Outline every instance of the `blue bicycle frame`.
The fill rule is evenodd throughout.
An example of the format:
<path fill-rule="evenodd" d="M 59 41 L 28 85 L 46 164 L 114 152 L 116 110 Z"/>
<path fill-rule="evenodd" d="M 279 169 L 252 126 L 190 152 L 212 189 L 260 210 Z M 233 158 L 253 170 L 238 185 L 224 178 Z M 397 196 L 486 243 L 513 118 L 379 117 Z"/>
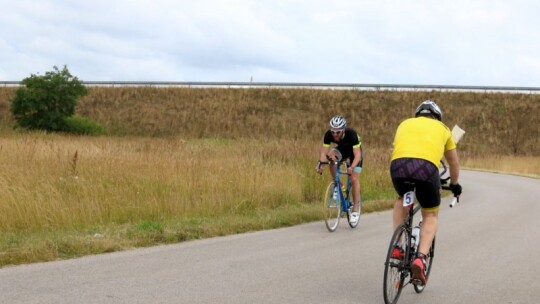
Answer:
<path fill-rule="evenodd" d="M 336 161 L 331 161 L 330 164 L 335 169 L 333 181 L 328 185 L 326 194 L 325 195 L 325 222 L 327 229 L 331 232 L 335 231 L 338 227 L 341 216 L 344 211 L 347 215 L 347 220 L 351 228 L 355 228 L 358 224 L 358 221 L 351 223 L 350 218 L 353 206 L 350 195 L 352 185 L 350 179 L 347 169 L 349 166 L 348 162 Z M 346 182 L 342 182 L 341 175 L 347 175 Z M 345 166 L 345 170 L 341 170 L 343 166 Z"/>
<path fill-rule="evenodd" d="M 333 162 L 336 168 L 336 172 L 334 178 L 334 182 L 338 191 L 339 196 L 341 204 L 341 208 L 342 212 L 348 211 L 349 207 L 349 204 L 351 184 L 349 176 L 347 172 L 347 168 L 349 167 L 348 163 L 344 162 Z M 347 175 L 345 193 L 342 187 L 343 183 L 341 181 L 341 175 Z M 345 171 L 341 171 L 342 165 L 345 165 Z"/>

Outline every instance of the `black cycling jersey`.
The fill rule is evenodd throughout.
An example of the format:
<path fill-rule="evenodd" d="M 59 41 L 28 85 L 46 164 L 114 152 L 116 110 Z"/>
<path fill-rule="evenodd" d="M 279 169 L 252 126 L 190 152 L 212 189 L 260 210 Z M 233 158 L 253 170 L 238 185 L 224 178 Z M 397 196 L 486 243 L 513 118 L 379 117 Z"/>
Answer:
<path fill-rule="evenodd" d="M 350 128 L 346 128 L 344 132 L 341 137 L 339 142 L 334 139 L 330 130 L 325 133 L 323 141 L 324 146 L 329 146 L 333 143 L 337 144 L 336 148 L 342 155 L 343 160 L 349 158 L 352 164 L 354 158 L 353 147 L 359 147 L 360 151 L 362 152 L 361 142 L 360 137 L 354 129 Z M 363 159 L 363 153 L 361 153 L 361 158 L 358 164 L 358 167 L 362 167 Z"/>

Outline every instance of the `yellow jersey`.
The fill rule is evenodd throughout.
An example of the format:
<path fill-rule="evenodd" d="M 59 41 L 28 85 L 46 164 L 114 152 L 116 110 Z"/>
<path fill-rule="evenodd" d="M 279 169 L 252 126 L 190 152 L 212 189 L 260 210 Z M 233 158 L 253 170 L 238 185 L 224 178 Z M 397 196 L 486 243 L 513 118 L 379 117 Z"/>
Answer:
<path fill-rule="evenodd" d="M 414 158 L 423 159 L 429 161 L 438 167 L 445 152 L 456 148 L 450 129 L 444 124 L 438 120 L 420 116 L 421 117 L 411 118 L 404 121 L 398 126 L 393 143 L 393 151 L 391 156 L 391 160 L 402 158 Z"/>

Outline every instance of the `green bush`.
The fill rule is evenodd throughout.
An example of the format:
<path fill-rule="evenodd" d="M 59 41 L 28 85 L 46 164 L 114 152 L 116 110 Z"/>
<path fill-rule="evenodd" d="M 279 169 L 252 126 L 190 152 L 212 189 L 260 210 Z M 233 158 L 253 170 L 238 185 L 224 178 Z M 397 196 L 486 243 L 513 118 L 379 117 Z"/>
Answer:
<path fill-rule="evenodd" d="M 106 133 L 105 128 L 96 122 L 86 118 L 77 115 L 73 116 L 64 118 L 64 122 L 65 132 L 83 135 L 102 135 Z"/>
<path fill-rule="evenodd" d="M 44 76 L 35 75 L 33 74 L 22 81 L 23 86 L 17 90 L 12 101 L 10 109 L 16 122 L 19 127 L 27 129 L 37 129 L 49 131 L 62 131 L 66 129 L 65 122 L 67 117 L 73 116 L 78 102 L 78 98 L 87 94 L 87 89 L 77 78 L 71 75 L 66 66 L 61 71 L 55 66 L 53 71 L 46 72 Z"/>

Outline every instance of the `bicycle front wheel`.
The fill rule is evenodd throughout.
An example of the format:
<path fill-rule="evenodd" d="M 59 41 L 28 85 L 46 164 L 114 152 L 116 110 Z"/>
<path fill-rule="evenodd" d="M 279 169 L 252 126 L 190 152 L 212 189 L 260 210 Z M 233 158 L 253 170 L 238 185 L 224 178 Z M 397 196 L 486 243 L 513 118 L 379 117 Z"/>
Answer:
<path fill-rule="evenodd" d="M 407 231 L 406 227 L 403 224 L 398 227 L 394 233 L 390 243 L 385 264 L 383 288 L 384 300 L 386 304 L 396 304 L 401 293 L 408 271 L 409 250 L 410 236 Z M 396 247 L 397 252 L 393 253 Z"/>
<path fill-rule="evenodd" d="M 338 194 L 335 182 L 331 182 L 328 186 L 325 193 L 323 210 L 324 214 L 324 218 L 327 229 L 331 232 L 335 231 L 338 227 L 341 214 L 341 203 L 339 194 Z"/>
<path fill-rule="evenodd" d="M 431 270 L 433 261 L 435 246 L 435 238 L 434 238 L 431 245 L 429 253 L 426 259 L 426 269 L 425 271 L 426 279 L 429 279 L 429 275 Z M 426 285 L 414 285 L 414 290 L 415 288 L 416 293 L 420 293 L 424 290 Z"/>

